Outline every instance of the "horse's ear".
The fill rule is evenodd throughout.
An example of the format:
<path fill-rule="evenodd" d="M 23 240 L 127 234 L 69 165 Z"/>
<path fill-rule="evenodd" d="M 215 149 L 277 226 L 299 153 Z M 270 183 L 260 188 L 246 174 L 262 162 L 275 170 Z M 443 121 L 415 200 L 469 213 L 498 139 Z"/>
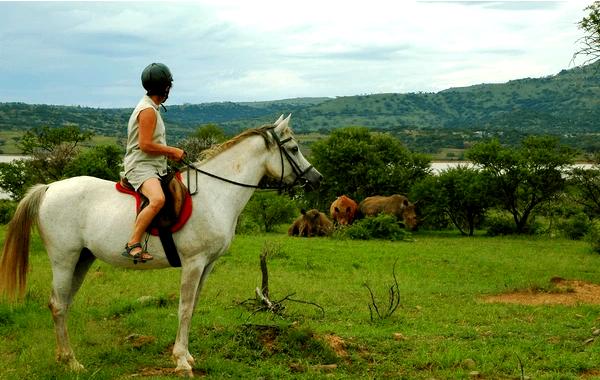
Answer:
<path fill-rule="evenodd" d="M 284 116 L 285 115 L 281 114 L 278 119 L 274 122 L 275 127 L 276 126 L 283 121 L 284 117 Z"/>
<path fill-rule="evenodd" d="M 291 114 L 288 115 L 288 116 L 279 123 L 276 126 L 276 130 L 281 130 L 286 128 L 287 127 L 288 127 L 291 116 Z"/>

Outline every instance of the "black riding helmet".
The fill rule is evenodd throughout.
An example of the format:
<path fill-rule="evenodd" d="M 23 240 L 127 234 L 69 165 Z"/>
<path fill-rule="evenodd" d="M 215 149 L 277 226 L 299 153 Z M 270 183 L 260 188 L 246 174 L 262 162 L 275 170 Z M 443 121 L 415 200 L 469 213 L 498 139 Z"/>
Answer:
<path fill-rule="evenodd" d="M 159 63 L 152 63 L 143 70 L 141 75 L 142 85 L 147 92 L 147 96 L 156 95 L 168 97 L 169 91 L 172 85 L 173 79 L 172 75 L 169 69 L 165 64 Z"/>

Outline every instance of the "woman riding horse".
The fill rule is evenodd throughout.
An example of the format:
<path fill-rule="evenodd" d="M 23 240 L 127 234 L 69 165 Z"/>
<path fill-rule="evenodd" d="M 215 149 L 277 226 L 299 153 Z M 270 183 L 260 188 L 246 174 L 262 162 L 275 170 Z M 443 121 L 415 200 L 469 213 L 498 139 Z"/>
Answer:
<path fill-rule="evenodd" d="M 166 142 L 165 126 L 159 111 L 159 106 L 167 100 L 172 86 L 173 78 L 168 67 L 161 63 L 152 63 L 144 69 L 141 76 L 142 84 L 147 91 L 133 111 L 129 120 L 127 146 L 124 162 L 124 171 L 122 175 L 132 186 L 149 200 L 148 206 L 141 210 L 136 219 L 133 231 L 122 255 L 135 261 L 146 262 L 154 257 L 144 250 L 140 242 L 143 234 L 165 203 L 165 196 L 161 186 L 160 177 L 166 175 L 167 169 L 167 158 L 178 161 L 184 157 L 184 150 L 174 147 L 168 146 Z"/>

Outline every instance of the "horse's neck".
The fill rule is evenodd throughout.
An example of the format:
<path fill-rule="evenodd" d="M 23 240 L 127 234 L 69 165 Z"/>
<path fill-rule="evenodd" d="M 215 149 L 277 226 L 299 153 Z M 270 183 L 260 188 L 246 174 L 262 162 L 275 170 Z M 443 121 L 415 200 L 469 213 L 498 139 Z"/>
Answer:
<path fill-rule="evenodd" d="M 205 171 L 220 177 L 240 183 L 256 186 L 265 174 L 265 155 L 267 154 L 263 139 L 258 137 L 249 137 L 226 150 L 209 160 L 196 166 Z M 255 189 L 234 184 L 198 173 L 198 187 L 210 203 L 210 207 L 220 207 L 225 212 L 229 210 L 236 219 L 252 195 Z M 187 172 L 191 177 L 191 190 L 195 189 L 195 174 Z"/>

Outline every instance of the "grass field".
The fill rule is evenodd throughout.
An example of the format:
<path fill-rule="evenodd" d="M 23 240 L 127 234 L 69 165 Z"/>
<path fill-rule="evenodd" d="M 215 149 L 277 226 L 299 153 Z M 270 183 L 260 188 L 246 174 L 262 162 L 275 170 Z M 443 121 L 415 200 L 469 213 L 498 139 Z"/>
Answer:
<path fill-rule="evenodd" d="M 600 304 L 551 305 L 528 305 L 485 302 L 487 296 L 523 290 L 533 294 L 573 293 L 573 289 L 559 289 L 549 281 L 554 277 L 600 284 L 600 255 L 592 253 L 587 243 L 556 239 L 477 236 L 469 239 L 452 234 L 418 232 L 412 242 L 354 241 L 319 238 L 291 238 L 281 232 L 254 236 L 237 235 L 229 252 L 220 259 L 204 290 L 192 324 L 190 351 L 196 358 L 195 375 L 209 378 L 280 379 L 285 378 L 390 379 L 587 379 L 600 378 L 600 338 L 593 334 L 600 326 Z M 33 243 L 28 291 L 25 302 L 16 306 L 0 305 L 0 379 L 103 379 L 166 378 L 173 377 L 170 351 L 176 335 L 179 270 L 127 271 L 95 263 L 73 305 L 69 325 L 73 346 L 80 362 L 86 366 L 86 372 L 73 375 L 54 362 L 54 331 L 47 306 L 51 277 L 48 260 L 37 236 Z M 285 301 L 284 316 L 251 312 L 240 303 L 252 297 L 261 280 L 258 258 L 266 243 L 274 253 L 269 261 L 271 299 L 278 300 L 288 296 L 320 305 L 325 312 L 311 304 Z M 373 291 L 380 309 L 386 309 L 394 262 L 402 304 L 389 318 L 371 320 L 369 309 L 371 300 L 365 281 Z M 6 228 L 0 227 L 0 241 Z"/>
<path fill-rule="evenodd" d="M 10 130 L 8 131 L 0 131 L 0 154 L 14 155 L 18 155 L 22 154 L 22 150 L 19 148 L 18 143 L 19 139 L 24 135 L 24 131 L 16 131 Z M 113 145 L 117 144 L 117 138 L 108 136 L 94 135 L 90 141 L 80 145 L 85 148 L 85 147 L 101 145 Z"/>

